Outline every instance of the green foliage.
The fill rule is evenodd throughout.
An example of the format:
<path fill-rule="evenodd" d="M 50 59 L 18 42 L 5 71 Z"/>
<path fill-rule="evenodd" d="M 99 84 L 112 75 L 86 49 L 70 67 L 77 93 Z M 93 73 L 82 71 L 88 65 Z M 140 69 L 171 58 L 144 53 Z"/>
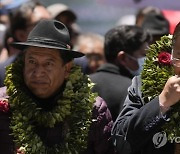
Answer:
<path fill-rule="evenodd" d="M 147 58 L 146 58 L 142 73 L 141 72 L 142 84 L 143 97 L 148 97 L 150 100 L 159 95 L 163 88 L 168 78 L 173 75 L 173 70 L 171 65 L 163 65 L 158 62 L 158 56 L 160 52 L 167 52 L 171 53 L 171 39 L 169 36 L 165 36 L 161 38 L 161 40 L 156 42 L 156 44 L 152 44 L 149 48 L 147 52 Z"/>
<path fill-rule="evenodd" d="M 66 83 L 65 89 L 62 96 L 57 102 L 57 106 L 50 111 L 44 111 L 42 108 L 38 107 L 31 97 L 23 90 L 24 85 L 23 76 L 23 61 L 19 60 L 7 68 L 7 72 L 5 82 L 6 87 L 7 85 L 7 92 L 10 97 L 9 99 L 10 109 L 12 113 L 10 128 L 12 129 L 12 135 L 14 136 L 15 140 L 14 140 L 17 147 L 21 147 L 26 154 L 42 154 L 46 153 L 53 154 L 68 154 L 72 153 L 74 154 L 82 152 L 87 146 L 87 140 L 89 129 L 91 123 L 92 109 L 97 94 L 91 92 L 92 84 L 88 77 L 82 74 L 80 67 L 74 66 L 71 71 L 70 75 Z M 57 122 L 63 122 L 63 128 L 65 135 L 65 139 L 63 143 L 56 145 L 52 148 L 46 147 L 40 138 L 35 132 L 37 123 L 39 126 L 50 127 L 54 127 Z"/>
<path fill-rule="evenodd" d="M 145 62 L 143 70 L 141 74 L 142 84 L 142 91 L 144 100 L 148 100 L 149 101 L 151 100 L 160 94 L 166 82 L 170 76 L 174 75 L 174 71 L 172 65 L 164 65 L 159 63 L 158 60 L 158 55 L 162 52 L 166 52 L 171 53 L 172 45 L 172 36 L 170 35 L 168 36 L 163 36 L 160 41 L 156 41 L 156 43 L 150 46 L 147 53 L 147 58 Z M 171 137 L 180 136 L 180 118 L 179 114 L 180 108 L 180 103 L 176 103 L 178 104 L 174 107 L 170 122 L 167 122 L 163 127 L 164 131 L 167 133 L 169 138 Z"/>

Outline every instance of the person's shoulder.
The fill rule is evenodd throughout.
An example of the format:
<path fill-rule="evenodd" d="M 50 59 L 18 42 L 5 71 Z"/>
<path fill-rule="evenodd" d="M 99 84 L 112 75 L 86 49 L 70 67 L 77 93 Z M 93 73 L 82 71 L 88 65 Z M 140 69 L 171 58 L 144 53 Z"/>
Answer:
<path fill-rule="evenodd" d="M 9 65 L 15 61 L 18 55 L 14 54 L 16 55 L 11 56 L 6 60 L 5 61 L 0 63 L 0 68 L 4 68 L 5 70 L 5 67 Z"/>
<path fill-rule="evenodd" d="M 137 85 L 135 86 L 141 87 L 142 81 L 141 80 L 141 76 L 139 74 L 138 76 L 134 76 L 132 80 L 132 85 Z"/>

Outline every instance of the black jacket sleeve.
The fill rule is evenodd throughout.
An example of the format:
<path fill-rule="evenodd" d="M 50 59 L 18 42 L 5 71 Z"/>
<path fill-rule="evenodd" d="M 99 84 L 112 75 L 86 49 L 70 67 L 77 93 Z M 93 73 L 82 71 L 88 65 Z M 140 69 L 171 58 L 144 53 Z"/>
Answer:
<path fill-rule="evenodd" d="M 4 113 L 0 111 L 0 153 L 3 154 L 14 154 L 14 145 L 12 136 L 10 135 L 11 133 L 9 127 L 9 115 L 8 113 Z"/>
<path fill-rule="evenodd" d="M 134 77 L 132 81 L 132 85 L 128 88 L 128 94 L 124 104 L 124 108 L 123 109 L 116 120 L 113 127 L 112 132 L 114 143 L 118 151 L 122 154 L 127 154 L 129 153 L 138 151 L 142 149 L 145 144 L 150 140 L 152 140 L 153 135 L 156 133 L 167 120 L 165 117 L 166 115 L 162 116 L 160 113 L 159 101 L 159 97 L 157 97 L 145 104 L 141 96 L 141 82 L 139 77 Z"/>

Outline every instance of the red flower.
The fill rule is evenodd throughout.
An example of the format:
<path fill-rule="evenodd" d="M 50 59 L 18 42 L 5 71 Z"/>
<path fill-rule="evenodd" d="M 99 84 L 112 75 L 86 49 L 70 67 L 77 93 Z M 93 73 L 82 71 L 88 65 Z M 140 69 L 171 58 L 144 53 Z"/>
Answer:
<path fill-rule="evenodd" d="M 18 148 L 16 150 L 17 154 L 25 154 L 25 151 L 23 147 Z"/>
<path fill-rule="evenodd" d="M 9 107 L 8 100 L 6 99 L 1 99 L 0 102 L 0 111 L 7 112 L 9 111 Z"/>
<path fill-rule="evenodd" d="M 159 53 L 158 57 L 158 61 L 160 64 L 169 65 L 171 64 L 171 54 L 167 52 L 162 52 L 160 53 Z"/>

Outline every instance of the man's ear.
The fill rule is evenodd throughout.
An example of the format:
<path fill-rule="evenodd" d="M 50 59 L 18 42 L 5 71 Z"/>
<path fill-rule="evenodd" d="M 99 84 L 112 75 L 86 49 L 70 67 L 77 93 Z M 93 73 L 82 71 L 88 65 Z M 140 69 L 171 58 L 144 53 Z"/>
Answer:
<path fill-rule="evenodd" d="M 65 79 L 68 78 L 70 72 L 73 64 L 73 61 L 71 61 L 65 64 Z"/>
<path fill-rule="evenodd" d="M 120 51 L 117 56 L 118 63 L 124 66 L 125 64 L 126 66 L 126 56 L 124 51 Z"/>

